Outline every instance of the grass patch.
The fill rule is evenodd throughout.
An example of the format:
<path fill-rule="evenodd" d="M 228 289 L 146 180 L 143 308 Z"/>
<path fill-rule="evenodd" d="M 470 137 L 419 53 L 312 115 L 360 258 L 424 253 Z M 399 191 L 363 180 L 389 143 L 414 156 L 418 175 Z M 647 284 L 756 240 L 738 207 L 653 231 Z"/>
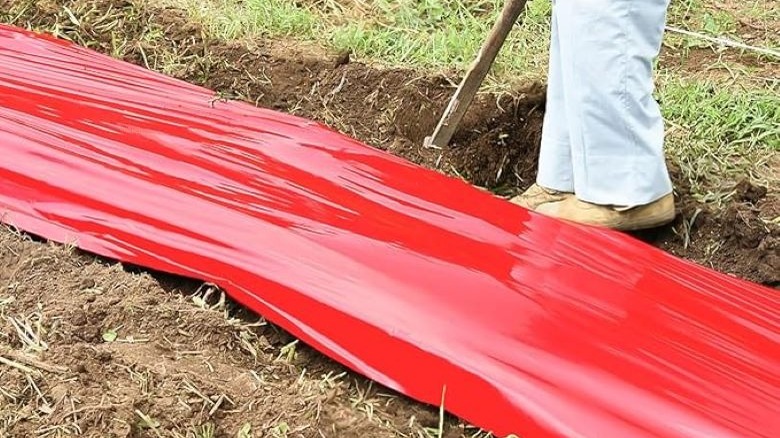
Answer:
<path fill-rule="evenodd" d="M 699 0 L 677 0 L 670 3 L 669 13 L 670 21 L 677 25 L 685 28 L 689 30 L 697 30 L 712 35 L 718 35 L 732 33 L 736 30 L 737 25 L 737 21 L 735 17 L 724 10 L 719 8 L 708 7 L 706 2 Z"/>
<path fill-rule="evenodd" d="M 691 184 L 693 193 L 702 201 L 717 201 L 728 188 L 721 185 L 747 176 L 768 186 L 773 182 L 764 180 L 767 174 L 754 171 L 768 162 L 774 154 L 780 153 L 780 90 L 776 87 L 758 88 L 698 79 L 692 80 L 669 74 L 661 76 L 658 97 L 669 126 L 668 133 L 667 150 L 673 161 L 677 163 Z"/>
<path fill-rule="evenodd" d="M 670 24 L 678 27 L 716 37 L 724 37 L 743 42 L 748 42 L 772 49 L 778 49 L 780 45 L 780 36 L 777 31 L 780 27 L 780 0 L 753 0 L 725 3 L 719 0 L 673 0 L 670 6 L 669 17 Z M 685 45 L 700 47 L 710 47 L 709 43 L 693 39 L 682 39 Z"/>
<path fill-rule="evenodd" d="M 169 4 L 185 8 L 214 35 L 226 39 L 263 36 L 291 36 L 324 44 L 336 50 L 351 50 L 361 59 L 387 65 L 401 65 L 436 70 L 465 69 L 473 59 L 503 5 L 503 0 L 317 0 L 302 1 L 282 0 L 215 0 L 207 1 L 185 0 L 164 0 Z M 672 0 L 668 16 L 670 25 L 712 36 L 722 36 L 741 40 L 738 30 L 744 27 L 750 30 L 755 43 L 764 43 L 764 47 L 774 49 L 780 47 L 780 37 L 771 30 L 780 25 L 780 8 L 767 7 L 766 0 L 750 0 L 728 8 L 711 0 Z M 546 73 L 550 28 L 551 2 L 547 0 L 529 0 L 522 24 L 517 26 L 504 47 L 491 74 L 490 84 L 494 86 L 543 79 Z M 712 43 L 687 36 L 668 34 L 666 44 L 677 49 L 713 47 Z M 779 5 L 779 0 L 768 0 Z"/>
<path fill-rule="evenodd" d="M 321 29 L 320 17 L 308 8 L 300 6 L 290 0 L 246 0 L 241 2 L 234 0 L 202 1 L 192 0 L 165 0 L 162 2 L 172 6 L 180 7 L 188 11 L 197 22 L 202 23 L 213 36 L 221 39 L 230 40 L 253 35 L 263 34 L 281 36 L 292 36 L 303 39 L 315 39 Z"/>
<path fill-rule="evenodd" d="M 465 2 L 458 0 L 378 0 L 373 3 L 366 20 L 346 23 L 332 27 L 329 37 L 331 44 L 340 49 L 351 49 L 360 56 L 376 59 L 386 63 L 436 69 L 465 68 L 472 62 L 502 7 L 503 1 L 491 0 Z M 549 32 L 550 2 L 530 1 L 522 24 L 517 25 L 503 49 L 493 74 L 495 78 L 506 78 L 510 76 L 515 80 L 537 79 L 544 76 Z"/>
<path fill-rule="evenodd" d="M 466 68 L 475 56 L 502 7 L 504 0 L 408 0 L 344 1 L 328 0 L 305 2 L 293 2 L 289 0 L 249 0 L 245 2 L 234 0 L 205 1 L 185 0 L 166 0 L 167 4 L 184 8 L 214 36 L 225 39 L 265 36 L 293 36 L 299 39 L 323 43 L 336 51 L 349 50 L 363 60 L 385 65 L 414 67 L 440 71 Z M 549 17 L 551 13 L 551 3 L 545 0 L 531 0 L 522 25 L 517 26 L 504 47 L 491 76 L 491 84 L 496 87 L 506 82 L 524 82 L 541 79 L 545 76 L 549 38 Z"/>

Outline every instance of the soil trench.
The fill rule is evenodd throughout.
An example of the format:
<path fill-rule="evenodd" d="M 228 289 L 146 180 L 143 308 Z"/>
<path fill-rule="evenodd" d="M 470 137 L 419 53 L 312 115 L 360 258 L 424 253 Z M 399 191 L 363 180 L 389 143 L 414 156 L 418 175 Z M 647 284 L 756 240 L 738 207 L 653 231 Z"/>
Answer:
<path fill-rule="evenodd" d="M 1 231 L 0 245 L 0 356 L 22 364 L 24 368 L 0 367 L 0 437 L 75 435 L 109 437 L 235 437 L 266 436 L 341 437 L 424 436 L 426 428 L 438 427 L 437 410 L 415 404 L 352 374 L 269 325 L 229 303 L 219 304 L 219 294 L 182 279 L 141 273 L 62 247 L 32 241 L 20 233 Z M 456 86 L 457 76 L 429 76 L 412 70 L 378 68 L 349 60 L 348 54 L 329 53 L 303 44 L 266 40 L 223 41 L 211 39 L 181 11 L 122 0 L 0 0 L 0 21 L 47 31 L 55 30 L 79 44 L 214 90 L 219 98 L 239 100 L 320 121 L 366 143 L 423 165 L 461 178 L 505 196 L 516 193 L 534 182 L 544 111 L 544 87 L 536 83 L 506 95 L 480 94 L 450 147 L 441 150 L 422 147 Z M 772 287 L 780 287 L 780 227 L 761 218 L 780 216 L 777 199 L 745 181 L 736 185 L 730 201 L 719 209 L 697 204 L 689 195 L 688 185 L 671 164 L 679 204 L 677 221 L 668 227 L 636 234 L 639 238 L 683 258 Z M 473 435 L 452 418 L 446 418 L 445 436 Z M 19 325 L 39 328 L 37 337 L 19 336 Z"/>

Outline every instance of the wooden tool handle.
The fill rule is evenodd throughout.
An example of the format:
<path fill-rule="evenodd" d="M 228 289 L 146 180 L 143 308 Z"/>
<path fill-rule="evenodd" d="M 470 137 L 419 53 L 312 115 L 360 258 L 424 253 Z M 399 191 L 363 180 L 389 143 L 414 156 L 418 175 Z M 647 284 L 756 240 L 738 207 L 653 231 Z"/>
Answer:
<path fill-rule="evenodd" d="M 498 20 L 494 25 L 487 39 L 452 98 L 432 136 L 425 139 L 425 146 L 442 148 L 447 146 L 490 69 L 514 25 L 525 8 L 526 0 L 507 0 Z"/>

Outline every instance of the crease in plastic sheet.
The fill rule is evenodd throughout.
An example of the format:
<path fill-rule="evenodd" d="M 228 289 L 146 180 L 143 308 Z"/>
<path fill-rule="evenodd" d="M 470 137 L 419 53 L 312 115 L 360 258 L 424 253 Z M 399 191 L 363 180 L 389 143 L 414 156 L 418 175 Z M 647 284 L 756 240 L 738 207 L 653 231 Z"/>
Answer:
<path fill-rule="evenodd" d="M 446 410 L 499 435 L 621 437 L 776 437 L 780 428 L 780 299 L 777 292 L 693 265 L 617 233 L 560 223 L 528 212 L 457 181 L 376 150 L 312 122 L 239 103 L 214 101 L 212 92 L 95 53 L 69 43 L 7 27 L 0 27 L 0 204 L 3 221 L 57 242 L 75 242 L 84 250 L 138 265 L 216 283 L 236 300 L 273 321 L 340 363 L 418 400 L 438 405 L 444 392 Z"/>

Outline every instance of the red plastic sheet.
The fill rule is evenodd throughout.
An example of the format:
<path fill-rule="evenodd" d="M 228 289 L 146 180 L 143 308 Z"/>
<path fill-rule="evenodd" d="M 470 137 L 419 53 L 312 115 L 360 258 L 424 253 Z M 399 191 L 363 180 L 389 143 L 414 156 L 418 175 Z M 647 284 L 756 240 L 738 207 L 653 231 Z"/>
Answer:
<path fill-rule="evenodd" d="M 312 122 L 239 103 L 215 101 L 213 93 L 63 42 L 0 26 L 0 206 L 3 221 L 58 242 L 75 241 L 82 249 L 131 263 L 216 283 L 241 302 L 341 363 L 413 398 L 438 405 L 443 394 L 447 410 L 500 435 L 622 437 L 777 437 L 780 430 L 780 299 L 777 292 L 695 266 L 618 233 L 566 224 L 533 214 L 454 180 L 366 146 Z"/>

